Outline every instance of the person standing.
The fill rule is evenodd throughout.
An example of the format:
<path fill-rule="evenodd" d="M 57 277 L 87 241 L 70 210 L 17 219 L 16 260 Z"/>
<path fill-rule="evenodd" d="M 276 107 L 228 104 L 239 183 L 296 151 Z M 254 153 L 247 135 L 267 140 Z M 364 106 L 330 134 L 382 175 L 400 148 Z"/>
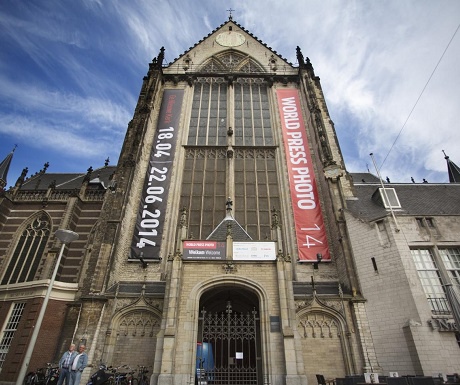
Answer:
<path fill-rule="evenodd" d="M 79 349 L 79 354 L 77 354 L 75 358 L 71 367 L 70 385 L 79 385 L 81 379 L 82 373 L 88 362 L 88 357 L 85 351 L 85 345 L 80 345 L 78 349 Z"/>
<path fill-rule="evenodd" d="M 59 362 L 59 366 L 60 372 L 58 381 L 56 385 L 62 385 L 64 381 L 66 385 L 70 385 L 71 366 L 77 354 L 75 350 L 75 344 L 71 344 L 69 347 L 69 350 L 64 353 Z"/>

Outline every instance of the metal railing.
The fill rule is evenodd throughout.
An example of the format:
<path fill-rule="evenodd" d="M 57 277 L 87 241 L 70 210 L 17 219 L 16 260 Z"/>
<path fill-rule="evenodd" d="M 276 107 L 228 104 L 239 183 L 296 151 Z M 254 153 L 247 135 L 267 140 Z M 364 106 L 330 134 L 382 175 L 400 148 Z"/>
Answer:
<path fill-rule="evenodd" d="M 433 314 L 440 315 L 444 315 L 451 314 L 451 311 L 446 297 L 436 297 L 428 296 L 428 300 L 432 313 Z"/>

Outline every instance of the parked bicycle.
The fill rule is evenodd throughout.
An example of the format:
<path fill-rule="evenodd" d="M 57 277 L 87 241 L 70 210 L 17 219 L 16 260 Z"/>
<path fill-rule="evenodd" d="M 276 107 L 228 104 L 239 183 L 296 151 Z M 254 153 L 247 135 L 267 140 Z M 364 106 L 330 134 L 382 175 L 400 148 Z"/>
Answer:
<path fill-rule="evenodd" d="M 109 379 L 109 384 L 112 385 L 132 385 L 133 383 L 133 375 L 134 371 L 127 365 L 121 365 L 121 366 L 114 368 L 112 368 L 112 375 L 114 376 Z"/>
<path fill-rule="evenodd" d="M 138 365 L 138 374 L 137 378 L 133 378 L 133 384 L 131 385 L 149 385 L 150 383 L 150 381 L 147 375 L 147 374 L 149 371 L 147 368 L 147 366 Z"/>
<path fill-rule="evenodd" d="M 108 383 L 112 381 L 113 381 L 114 373 L 112 373 L 112 368 L 108 367 L 105 365 L 100 365 L 98 371 L 96 372 L 92 375 L 87 383 L 87 385 L 100 385 Z"/>
<path fill-rule="evenodd" d="M 101 365 L 98 370 L 90 378 L 86 385 L 104 385 L 102 384 L 111 385 L 148 385 L 149 381 L 145 374 L 149 371 L 143 366 L 139 366 L 138 378 L 134 378 L 135 371 L 131 369 L 128 365 L 123 365 L 116 367 L 108 367 L 104 365 Z"/>
<path fill-rule="evenodd" d="M 47 363 L 47 368 L 40 368 L 33 372 L 29 372 L 26 376 L 24 380 L 24 385 L 53 385 L 57 383 L 59 376 L 59 367 L 55 364 L 51 363 Z"/>

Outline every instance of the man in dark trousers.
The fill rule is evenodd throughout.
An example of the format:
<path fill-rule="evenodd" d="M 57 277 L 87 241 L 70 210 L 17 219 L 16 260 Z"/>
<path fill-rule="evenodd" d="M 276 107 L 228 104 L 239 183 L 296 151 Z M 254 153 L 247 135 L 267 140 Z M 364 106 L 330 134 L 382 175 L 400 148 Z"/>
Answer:
<path fill-rule="evenodd" d="M 64 353 L 59 362 L 60 373 L 57 385 L 62 385 L 64 381 L 66 385 L 70 385 L 71 366 L 77 354 L 75 350 L 75 344 L 71 344 L 69 347 L 69 350 Z"/>

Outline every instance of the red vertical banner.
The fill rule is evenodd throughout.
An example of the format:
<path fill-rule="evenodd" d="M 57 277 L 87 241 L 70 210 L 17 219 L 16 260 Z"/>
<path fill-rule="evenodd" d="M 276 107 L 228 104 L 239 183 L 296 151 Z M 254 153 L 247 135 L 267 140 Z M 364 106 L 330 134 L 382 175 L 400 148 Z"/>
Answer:
<path fill-rule="evenodd" d="M 296 235 L 299 261 L 317 261 L 317 254 L 321 254 L 323 261 L 330 260 L 330 256 L 324 223 L 311 156 L 308 144 L 305 125 L 302 115 L 298 91 L 294 89 L 281 89 L 276 91 L 282 127 L 288 172 L 291 197 L 293 208 Z"/>

